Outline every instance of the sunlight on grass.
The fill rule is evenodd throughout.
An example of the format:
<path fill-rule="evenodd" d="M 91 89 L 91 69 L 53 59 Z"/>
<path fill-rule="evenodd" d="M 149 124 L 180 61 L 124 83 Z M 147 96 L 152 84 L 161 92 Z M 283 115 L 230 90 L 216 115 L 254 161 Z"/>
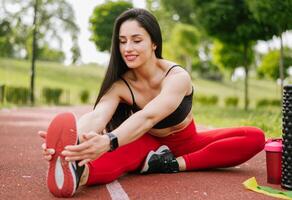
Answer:
<path fill-rule="evenodd" d="M 195 104 L 193 107 L 193 113 L 196 123 L 208 127 L 218 128 L 220 127 L 243 126 L 254 126 L 262 129 L 265 133 L 267 137 L 281 137 L 281 130 L 282 132 L 281 123 L 281 109 L 276 107 L 270 107 L 259 109 L 251 109 L 248 111 L 244 111 L 243 109 L 235 108 L 227 108 L 211 106 L 202 106 Z"/>

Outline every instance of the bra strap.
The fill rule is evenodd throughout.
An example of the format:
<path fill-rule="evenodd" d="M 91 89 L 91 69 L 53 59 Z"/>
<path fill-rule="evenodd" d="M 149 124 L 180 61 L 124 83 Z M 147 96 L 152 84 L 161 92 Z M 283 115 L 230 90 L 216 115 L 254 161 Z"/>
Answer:
<path fill-rule="evenodd" d="M 176 64 L 176 65 L 171 66 L 167 72 L 165 76 L 167 76 L 170 71 L 175 67 L 181 67 L 181 66 Z"/>
<path fill-rule="evenodd" d="M 121 77 L 121 80 L 123 80 L 125 84 L 126 84 L 130 91 L 132 97 L 133 105 L 134 107 L 136 104 L 133 92 L 129 84 L 125 79 Z"/>

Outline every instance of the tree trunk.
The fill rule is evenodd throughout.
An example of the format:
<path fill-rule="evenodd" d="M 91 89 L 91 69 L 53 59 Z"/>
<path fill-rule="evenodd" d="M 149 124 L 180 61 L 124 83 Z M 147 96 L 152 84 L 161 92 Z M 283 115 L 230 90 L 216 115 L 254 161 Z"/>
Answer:
<path fill-rule="evenodd" d="M 280 53 L 279 66 L 280 82 L 280 89 L 281 87 L 280 93 L 281 91 L 280 97 L 282 103 L 283 88 L 284 78 L 284 68 L 283 64 L 284 66 L 283 59 L 283 43 L 282 32 L 280 35 Z"/>
<path fill-rule="evenodd" d="M 31 68 L 30 79 L 30 101 L 31 105 L 34 105 L 35 101 L 34 91 L 35 73 L 35 64 L 37 49 L 37 23 L 38 5 L 38 1 L 40 0 L 35 0 L 34 9 L 33 27 L 33 33 L 32 50 Z"/>
<path fill-rule="evenodd" d="M 246 112 L 248 109 L 249 103 L 248 86 L 249 71 L 248 66 L 247 56 L 248 44 L 244 44 L 244 60 L 243 60 L 245 72 L 244 90 L 244 108 Z"/>

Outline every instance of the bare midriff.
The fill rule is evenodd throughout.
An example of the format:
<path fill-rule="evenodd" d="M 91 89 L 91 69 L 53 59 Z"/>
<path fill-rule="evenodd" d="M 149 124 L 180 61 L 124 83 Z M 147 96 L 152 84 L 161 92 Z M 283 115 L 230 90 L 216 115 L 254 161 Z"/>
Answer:
<path fill-rule="evenodd" d="M 175 133 L 180 131 L 187 127 L 191 122 L 193 119 L 192 111 L 190 111 L 186 118 L 180 123 L 174 126 L 161 129 L 151 129 L 147 132 L 150 134 L 157 137 L 165 137 L 172 134 L 176 134 Z"/>

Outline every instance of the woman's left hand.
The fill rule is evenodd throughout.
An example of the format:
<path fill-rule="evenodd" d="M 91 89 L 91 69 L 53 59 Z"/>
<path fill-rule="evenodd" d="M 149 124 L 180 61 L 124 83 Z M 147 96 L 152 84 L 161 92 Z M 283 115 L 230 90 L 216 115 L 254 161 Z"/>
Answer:
<path fill-rule="evenodd" d="M 82 139 L 80 138 L 83 142 L 81 144 L 77 145 L 72 145 L 66 146 L 64 151 L 62 153 L 63 156 L 65 156 L 65 160 L 68 161 L 75 161 L 80 160 L 80 161 L 78 165 L 81 166 L 87 163 L 88 162 L 96 159 L 106 152 L 110 149 L 110 141 L 108 136 L 106 135 L 100 135 L 94 132 L 89 132 L 91 133 L 85 133 L 81 135 Z"/>

